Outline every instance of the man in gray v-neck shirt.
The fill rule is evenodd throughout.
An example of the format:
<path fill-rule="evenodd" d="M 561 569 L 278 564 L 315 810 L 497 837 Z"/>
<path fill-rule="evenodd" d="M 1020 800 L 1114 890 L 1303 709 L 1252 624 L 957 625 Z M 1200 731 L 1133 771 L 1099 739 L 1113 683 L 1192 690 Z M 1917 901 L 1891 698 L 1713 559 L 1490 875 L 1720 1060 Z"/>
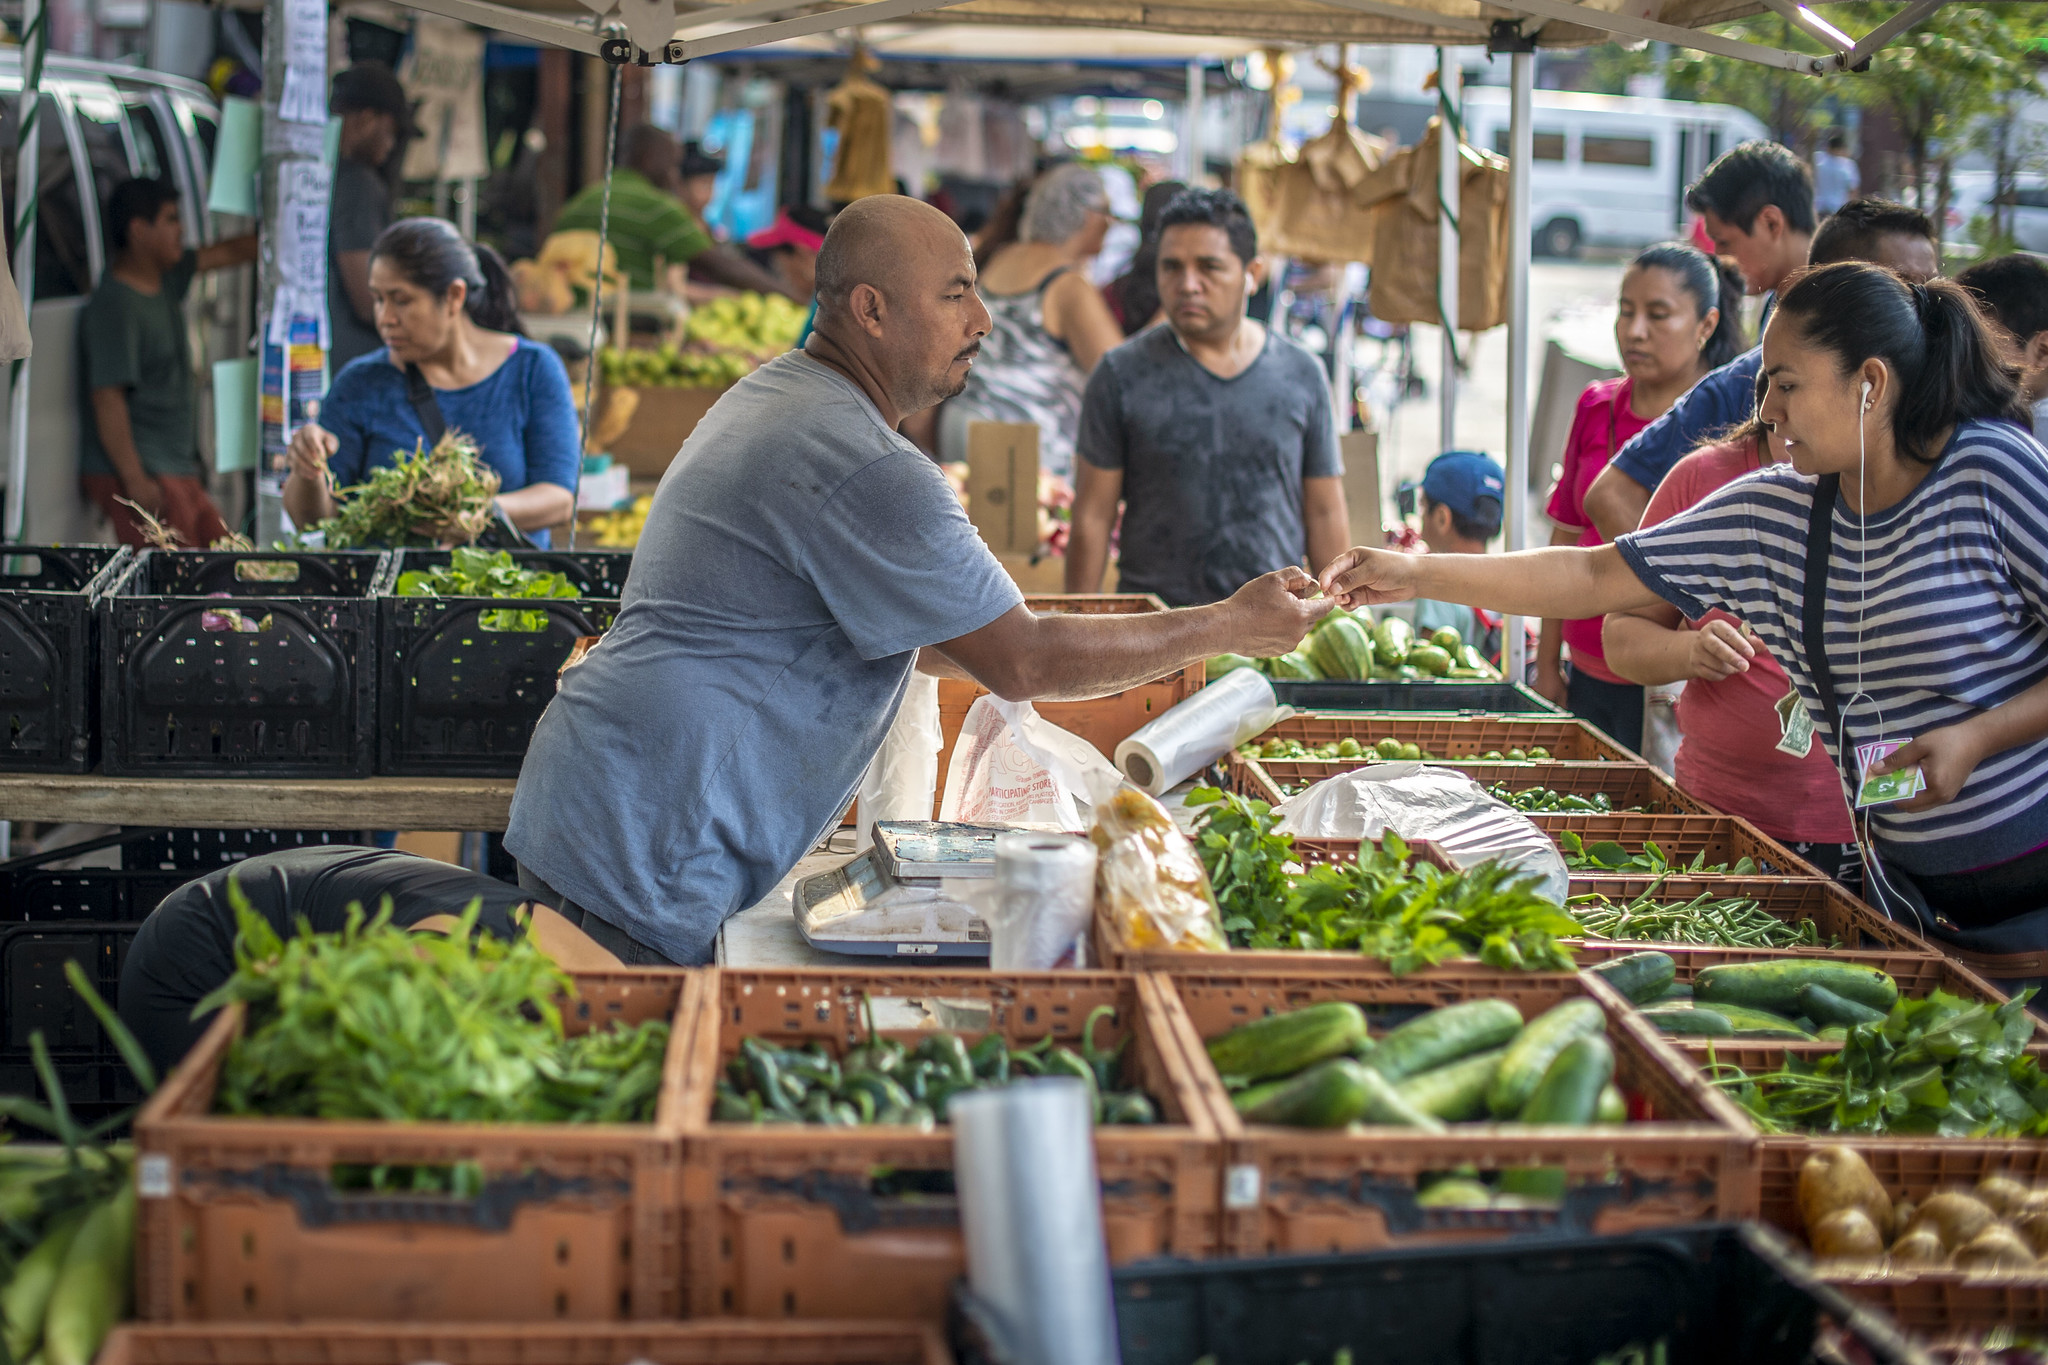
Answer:
<path fill-rule="evenodd" d="M 1348 546 L 1350 535 L 1328 379 L 1317 358 L 1244 316 L 1245 302 L 1261 278 L 1255 235 L 1241 201 L 1227 191 L 1189 191 L 1177 196 L 1161 216 L 1158 276 L 1165 321 L 1104 355 L 1087 384 L 1077 442 L 1077 485 L 1065 583 L 1069 592 L 1100 592 L 1109 536 L 1122 500 L 1118 591 L 1155 593 L 1174 607 L 1218 602 L 1261 574 L 1301 561 L 1316 570 Z"/>

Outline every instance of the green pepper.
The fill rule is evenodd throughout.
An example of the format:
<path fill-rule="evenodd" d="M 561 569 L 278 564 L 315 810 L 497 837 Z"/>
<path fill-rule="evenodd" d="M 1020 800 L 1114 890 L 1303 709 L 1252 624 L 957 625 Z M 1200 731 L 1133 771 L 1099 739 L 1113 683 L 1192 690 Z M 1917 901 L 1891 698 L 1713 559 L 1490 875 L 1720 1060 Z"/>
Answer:
<path fill-rule="evenodd" d="M 759 1097 L 744 1095 L 724 1081 L 720 1081 L 716 1087 L 712 1115 L 713 1121 L 726 1122 L 750 1123 L 758 1121 Z"/>
<path fill-rule="evenodd" d="M 804 1100 L 808 1087 L 798 1078 L 785 1076 L 781 1070 L 777 1050 L 752 1038 L 742 1040 L 741 1047 L 753 1075 L 754 1089 L 771 1111 L 789 1120 L 801 1120 L 800 1106 Z"/>
<path fill-rule="evenodd" d="M 812 1090 L 801 1105 L 801 1112 L 805 1122 L 812 1124 L 831 1124 L 833 1115 L 833 1102 L 830 1094 L 823 1090 Z"/>
<path fill-rule="evenodd" d="M 785 1075 L 799 1077 L 808 1084 L 830 1090 L 837 1090 L 841 1082 L 841 1068 L 833 1059 L 806 1051 L 792 1051 L 782 1054 L 780 1065 Z"/>
<path fill-rule="evenodd" d="M 1007 1081 L 1009 1069 L 1009 1055 L 1006 1041 L 1001 1034 L 992 1032 L 979 1041 L 969 1052 L 973 1072 L 980 1079 L 996 1081 L 1000 1083 Z"/>
<path fill-rule="evenodd" d="M 918 1053 L 951 1074 L 952 1078 L 962 1084 L 971 1084 L 976 1078 L 976 1069 L 965 1043 L 957 1034 L 943 1033 L 931 1037 L 920 1045 Z"/>
<path fill-rule="evenodd" d="M 858 1104 L 865 1097 L 871 1114 L 897 1109 L 907 1109 L 913 1101 L 905 1087 L 892 1077 L 870 1072 L 848 1075 L 843 1092 Z"/>
<path fill-rule="evenodd" d="M 1106 1125 L 1149 1125 L 1157 1122 L 1156 1110 L 1149 1098 L 1141 1092 L 1131 1091 L 1108 1096 L 1103 1102 L 1101 1122 Z"/>
<path fill-rule="evenodd" d="M 1039 1053 L 1025 1050 L 1012 1050 L 1009 1054 L 1009 1066 L 1014 1074 L 1025 1076 L 1042 1076 L 1045 1072 Z"/>
<path fill-rule="evenodd" d="M 1100 1097 L 1094 1069 L 1089 1062 L 1068 1048 L 1056 1046 L 1046 1059 L 1046 1076 L 1070 1075 L 1082 1080 L 1088 1085 L 1090 1112 L 1099 1115 Z"/>
<path fill-rule="evenodd" d="M 1091 1011 L 1084 1022 L 1080 1042 L 1081 1055 L 1092 1066 L 1100 1088 L 1107 1090 L 1112 1086 L 1121 1048 L 1103 1052 L 1095 1047 L 1094 1038 L 1096 1023 L 1105 1016 L 1114 1016 L 1115 1008 L 1109 1005 L 1100 1005 Z"/>
<path fill-rule="evenodd" d="M 1588 799 L 1574 795 L 1565 795 L 1557 802 L 1562 809 L 1577 812 L 1596 812 L 1600 809 L 1596 803 Z"/>

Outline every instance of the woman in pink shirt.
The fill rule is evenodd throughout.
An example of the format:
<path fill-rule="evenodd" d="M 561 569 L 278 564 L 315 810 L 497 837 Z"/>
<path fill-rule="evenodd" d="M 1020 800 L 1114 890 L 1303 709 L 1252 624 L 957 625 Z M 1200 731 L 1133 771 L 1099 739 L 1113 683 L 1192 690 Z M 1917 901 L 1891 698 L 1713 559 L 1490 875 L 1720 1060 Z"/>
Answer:
<path fill-rule="evenodd" d="M 1545 511 L 1555 525 L 1551 544 L 1593 546 L 1604 541 L 1583 508 L 1583 495 L 1616 452 L 1710 371 L 1733 359 L 1743 348 L 1738 312 L 1744 287 L 1739 276 L 1693 246 L 1669 242 L 1643 250 L 1624 271 L 1614 333 L 1625 375 L 1589 385 L 1581 397 L 1563 454 L 1561 476 Z M 1611 671 L 1602 654 L 1600 617 L 1583 620 L 1543 622 L 1535 685 L 1538 692 L 1596 725 L 1630 750 L 1641 750 L 1644 690 Z M 1562 670 L 1562 651 L 1569 646 L 1570 678 Z"/>
<path fill-rule="evenodd" d="M 1735 618 L 1717 610 L 1698 621 L 1685 621 L 1675 608 L 1663 604 L 1605 617 L 1604 644 L 1607 663 L 1623 676 L 1648 686 L 1685 680 L 1676 711 L 1682 738 L 1675 762 L 1677 780 L 1688 791 L 1717 808 L 1746 818 L 1845 886 L 1861 890 L 1862 866 L 1838 771 L 1805 722 L 1806 714 L 1783 671 Z M 1775 437 L 1755 418 L 1719 442 L 1685 456 L 1654 492 L 1641 524 L 1655 526 L 1700 502 L 1725 485 L 1786 456 Z M 1783 714 L 1778 704 L 1789 695 L 1793 700 Z"/>

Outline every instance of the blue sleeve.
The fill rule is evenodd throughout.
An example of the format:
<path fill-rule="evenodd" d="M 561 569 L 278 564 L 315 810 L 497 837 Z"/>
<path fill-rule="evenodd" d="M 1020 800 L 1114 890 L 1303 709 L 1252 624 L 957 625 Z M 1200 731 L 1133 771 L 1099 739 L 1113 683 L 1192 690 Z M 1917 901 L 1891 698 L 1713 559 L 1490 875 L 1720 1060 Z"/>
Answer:
<path fill-rule="evenodd" d="M 528 425 L 523 437 L 527 485 L 544 482 L 572 489 L 577 485 L 579 459 L 577 454 L 578 422 L 566 370 L 551 347 L 522 340 L 522 348 L 531 348 L 534 357 L 528 367 Z"/>
<path fill-rule="evenodd" d="M 942 472 L 918 451 L 906 448 L 881 455 L 849 478 L 822 503 L 816 523 L 802 545 L 804 571 L 840 627 L 863 659 L 882 659 L 970 634 L 1022 603 L 1022 593 L 976 531 Z"/>
<path fill-rule="evenodd" d="M 317 423 L 336 437 L 340 448 L 329 458 L 328 467 L 338 486 L 345 487 L 362 481 L 373 464 L 369 447 L 376 407 L 384 398 L 369 366 L 373 359 L 367 355 L 349 363 L 335 379 L 323 398 Z"/>
<path fill-rule="evenodd" d="M 1681 398 L 1670 409 L 1630 440 L 1614 458 L 1613 466 L 1648 490 L 1654 491 L 1676 463 L 1718 433 L 1748 418 L 1754 406 L 1756 377 L 1761 365 L 1760 349 L 1755 349 L 1711 372 Z"/>

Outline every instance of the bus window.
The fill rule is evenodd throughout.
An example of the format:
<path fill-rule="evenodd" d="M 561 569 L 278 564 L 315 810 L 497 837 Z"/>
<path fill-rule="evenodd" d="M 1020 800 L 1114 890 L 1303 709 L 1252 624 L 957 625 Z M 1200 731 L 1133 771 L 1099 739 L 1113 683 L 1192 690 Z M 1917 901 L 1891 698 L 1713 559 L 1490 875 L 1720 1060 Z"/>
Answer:
<path fill-rule="evenodd" d="M 1582 164 L 1643 168 L 1651 168 L 1654 163 L 1654 142 L 1647 138 L 1611 136 L 1598 136 L 1589 134 L 1582 138 Z"/>
<path fill-rule="evenodd" d="M 39 301 L 89 294 L 93 282 L 85 242 L 86 231 L 58 97 L 45 93 L 38 115 L 38 201 L 34 296 Z M 18 159 L 16 137 L 19 127 L 19 96 L 11 93 L 0 98 L 0 183 L 6 186 L 10 210 L 5 216 L 6 245 L 11 260 L 15 247 L 12 197 Z"/>
<path fill-rule="evenodd" d="M 1532 149 L 1533 159 L 1538 162 L 1563 162 L 1565 158 L 1565 134 L 1561 132 L 1537 130 L 1532 134 Z M 1509 154 L 1510 130 L 1504 128 L 1496 130 L 1493 141 L 1495 153 L 1505 156 Z"/>
<path fill-rule="evenodd" d="M 128 94 L 124 99 L 131 127 L 135 132 L 135 144 L 141 174 L 148 177 L 175 180 L 170 142 L 146 94 Z"/>

